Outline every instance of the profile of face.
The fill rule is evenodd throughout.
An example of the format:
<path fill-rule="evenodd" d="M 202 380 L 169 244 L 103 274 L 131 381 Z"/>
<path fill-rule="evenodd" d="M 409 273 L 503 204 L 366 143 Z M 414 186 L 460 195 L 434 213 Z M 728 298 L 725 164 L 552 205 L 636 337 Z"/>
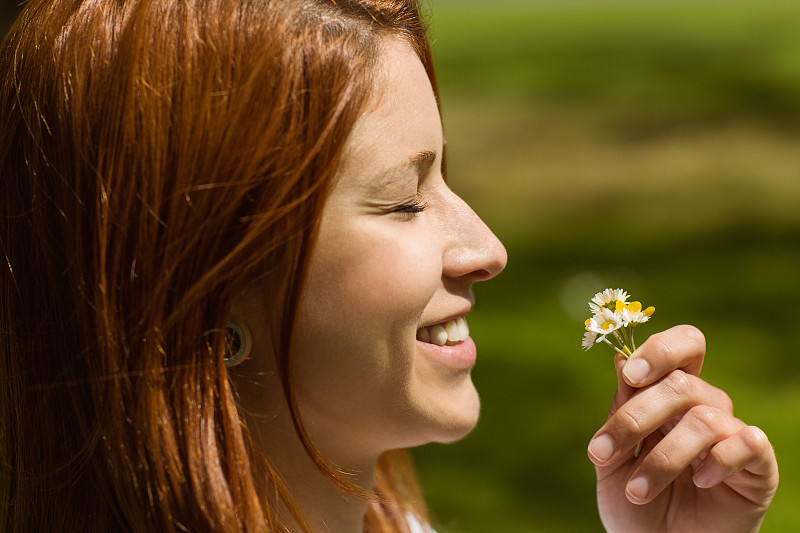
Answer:
<path fill-rule="evenodd" d="M 471 285 L 497 275 L 505 266 L 507 252 L 474 212 L 446 184 L 441 169 L 444 138 L 435 96 L 421 61 L 412 49 L 399 39 L 387 39 L 381 56 L 376 94 L 347 140 L 343 160 L 321 218 L 318 240 L 310 260 L 309 275 L 301 300 L 293 340 L 293 374 L 299 406 L 312 440 L 325 454 L 341 464 L 372 456 L 389 449 L 456 440 L 473 428 L 479 415 L 479 398 L 469 375 L 476 358 L 476 346 L 466 333 L 465 317 L 475 305 Z"/>

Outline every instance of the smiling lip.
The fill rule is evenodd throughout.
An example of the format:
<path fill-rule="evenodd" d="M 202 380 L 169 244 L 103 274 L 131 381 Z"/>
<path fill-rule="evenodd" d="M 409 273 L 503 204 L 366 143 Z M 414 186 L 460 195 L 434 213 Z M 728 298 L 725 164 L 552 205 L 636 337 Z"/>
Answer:
<path fill-rule="evenodd" d="M 464 371 L 471 369 L 476 362 L 477 352 L 475 344 L 471 337 L 467 338 L 451 345 L 447 344 L 441 346 L 418 340 L 417 343 L 418 347 L 422 353 L 444 365 L 455 370 Z"/>

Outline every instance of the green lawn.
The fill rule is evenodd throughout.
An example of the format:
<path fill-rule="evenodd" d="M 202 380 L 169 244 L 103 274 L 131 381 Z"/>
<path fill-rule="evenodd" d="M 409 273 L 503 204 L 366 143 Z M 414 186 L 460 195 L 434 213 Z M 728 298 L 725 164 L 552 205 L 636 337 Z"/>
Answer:
<path fill-rule="evenodd" d="M 761 530 L 768 532 L 800 531 L 800 515 L 790 509 L 800 498 L 800 453 L 795 443 L 800 434 L 800 368 L 796 340 L 800 308 L 800 2 L 595 1 L 466 2 L 432 1 L 434 47 L 441 89 L 451 186 L 470 202 L 508 246 L 509 266 L 499 278 L 476 288 L 478 304 L 469 322 L 480 351 L 474 378 L 483 399 L 482 418 L 475 432 L 456 445 L 424 447 L 414 451 L 429 502 L 442 533 L 601 531 L 593 496 L 594 471 L 584 451 L 590 437 L 603 421 L 614 386 L 611 350 L 581 351 L 582 321 L 588 315 L 586 300 L 605 287 L 621 287 L 657 310 L 652 322 L 640 328 L 644 335 L 680 323 L 693 323 L 705 332 L 709 347 L 703 376 L 732 395 L 738 416 L 767 430 L 777 451 L 782 475 L 781 488 Z"/>

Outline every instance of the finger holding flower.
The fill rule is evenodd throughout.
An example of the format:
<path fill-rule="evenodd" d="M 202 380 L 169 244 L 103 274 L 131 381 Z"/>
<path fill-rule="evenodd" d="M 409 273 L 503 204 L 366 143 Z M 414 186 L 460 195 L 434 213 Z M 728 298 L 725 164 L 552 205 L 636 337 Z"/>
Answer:
<path fill-rule="evenodd" d="M 726 533 L 757 531 L 777 487 L 778 474 L 774 453 L 765 433 L 733 416 L 732 404 L 728 395 L 698 377 L 705 352 L 705 339 L 700 331 L 690 326 L 678 326 L 654 335 L 636 350 L 631 329 L 646 320 L 636 321 L 640 312 L 649 319 L 635 302 L 628 305 L 625 291 L 608 289 L 592 298 L 593 321 L 586 322 L 585 350 L 605 339 L 614 347 L 618 384 L 608 419 L 589 443 L 589 458 L 596 464 L 598 505 L 603 524 L 609 532 L 636 532 L 640 531 Z M 645 443 L 641 454 L 635 453 L 638 443 Z M 631 315 L 622 318 L 626 308 Z M 596 334 L 591 344 L 586 341 Z"/>

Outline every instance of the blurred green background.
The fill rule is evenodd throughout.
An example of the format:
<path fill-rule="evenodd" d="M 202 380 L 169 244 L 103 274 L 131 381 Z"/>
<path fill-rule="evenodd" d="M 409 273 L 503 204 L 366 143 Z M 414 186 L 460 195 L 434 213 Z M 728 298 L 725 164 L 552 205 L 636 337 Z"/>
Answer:
<path fill-rule="evenodd" d="M 441 92 L 451 186 L 473 206 L 506 245 L 510 261 L 502 276 L 476 288 L 477 304 L 469 323 L 480 352 L 473 375 L 484 405 L 477 429 L 459 444 L 425 446 L 414 453 L 428 501 L 442 533 L 602 531 L 594 498 L 594 470 L 585 453 L 589 439 L 604 421 L 615 384 L 611 350 L 601 346 L 584 353 L 579 346 L 591 295 L 607 287 L 627 289 L 637 300 L 657 308 L 653 321 L 640 327 L 639 338 L 680 323 L 693 323 L 705 332 L 708 348 L 703 376 L 733 397 L 737 416 L 766 430 L 776 449 L 783 478 L 762 532 L 800 531 L 800 478 L 800 362 L 797 351 L 800 304 L 800 1 L 565 0 L 480 2 L 438 0 L 428 3 Z"/>
<path fill-rule="evenodd" d="M 615 386 L 611 350 L 600 346 L 586 353 L 579 349 L 590 296 L 601 289 L 621 287 L 657 311 L 651 323 L 640 327 L 639 338 L 679 323 L 693 323 L 705 332 L 709 346 L 703 377 L 732 395 L 739 418 L 764 428 L 776 448 L 782 475 L 780 490 L 761 530 L 768 532 L 800 531 L 800 517 L 792 502 L 800 501 L 800 360 L 797 356 L 800 310 L 800 1 L 587 0 L 499 1 L 431 0 L 424 5 L 433 16 L 432 36 L 441 89 L 451 183 L 508 246 L 509 265 L 499 278 L 476 288 L 478 304 L 469 321 L 480 350 L 474 378 L 483 399 L 482 419 L 474 432 L 456 445 L 429 445 L 413 452 L 440 533 L 603 531 L 594 506 L 594 471 L 584 452 L 589 439 L 604 420 Z M 13 2 L 1 1 L 6 15 L 14 10 Z"/>

